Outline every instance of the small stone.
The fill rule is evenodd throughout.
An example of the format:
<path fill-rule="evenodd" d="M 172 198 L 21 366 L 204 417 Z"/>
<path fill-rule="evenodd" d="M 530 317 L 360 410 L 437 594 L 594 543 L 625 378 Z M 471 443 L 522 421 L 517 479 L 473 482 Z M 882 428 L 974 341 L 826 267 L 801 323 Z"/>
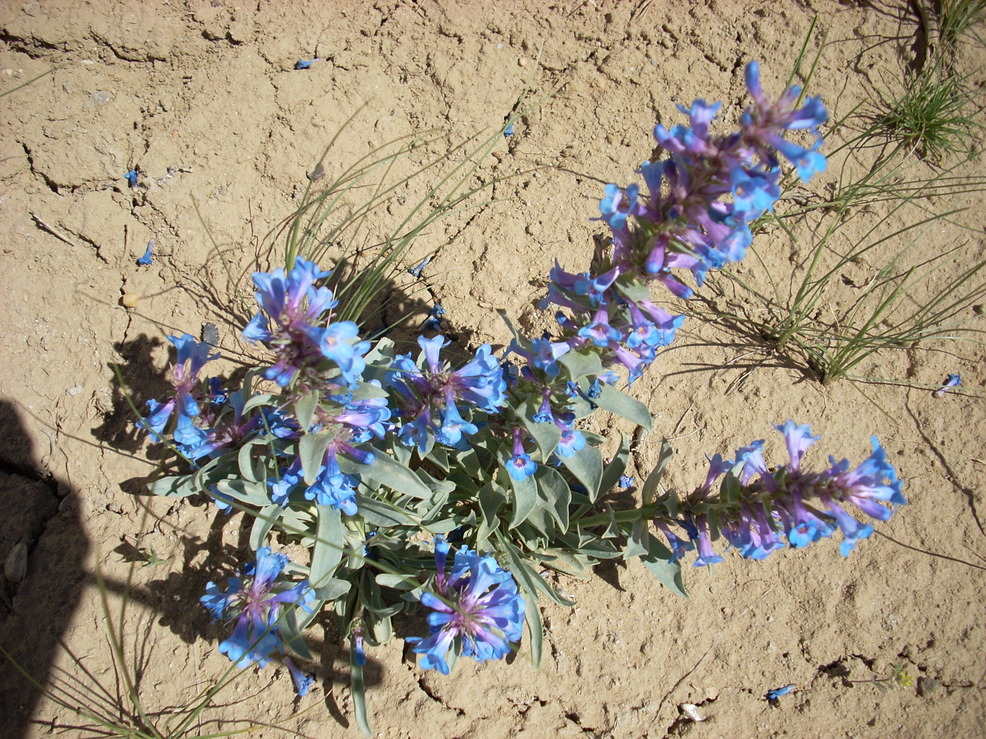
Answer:
<path fill-rule="evenodd" d="M 218 347 L 220 342 L 220 337 L 218 327 L 213 323 L 207 322 L 202 325 L 201 334 L 201 340 L 206 343 L 214 347 Z"/>
<path fill-rule="evenodd" d="M 91 110 L 99 108 L 109 102 L 112 98 L 112 92 L 101 90 L 91 94 L 86 104 L 86 109 Z"/>
<path fill-rule="evenodd" d="M 524 67 L 527 65 L 528 61 L 527 59 L 522 57 L 518 59 L 518 64 L 520 67 Z"/>
<path fill-rule="evenodd" d="M 694 722 L 700 722 L 705 721 L 707 717 L 703 716 L 700 712 L 697 705 L 688 703 L 685 703 L 678 706 L 683 716 Z"/>
<path fill-rule="evenodd" d="M 22 541 L 17 543 L 8 555 L 4 564 L 4 575 L 7 580 L 12 583 L 18 583 L 24 580 L 27 573 L 28 555 L 26 543 Z"/>
<path fill-rule="evenodd" d="M 140 296 L 134 293 L 124 293 L 120 301 L 121 305 L 129 309 L 132 309 L 136 307 L 140 300 Z"/>
<path fill-rule="evenodd" d="M 77 384 L 65 390 L 67 396 L 73 397 L 83 392 L 84 388 L 80 385 Z"/>
<path fill-rule="evenodd" d="M 939 687 L 939 682 L 933 678 L 925 677 L 921 677 L 918 679 L 917 690 L 919 696 L 927 697 Z"/>

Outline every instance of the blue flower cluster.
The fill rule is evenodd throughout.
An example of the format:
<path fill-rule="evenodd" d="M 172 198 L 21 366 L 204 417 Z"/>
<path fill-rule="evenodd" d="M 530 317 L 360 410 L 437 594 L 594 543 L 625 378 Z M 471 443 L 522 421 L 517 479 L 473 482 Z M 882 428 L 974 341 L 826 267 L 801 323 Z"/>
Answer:
<path fill-rule="evenodd" d="M 440 358 L 440 351 L 448 344 L 441 335 L 432 338 L 418 337 L 418 343 L 422 350 L 416 363 L 409 355 L 397 355 L 386 377 L 387 384 L 397 392 L 402 422 L 399 437 L 403 444 L 425 453 L 433 441 L 453 448 L 466 449 L 465 436 L 475 434 L 479 427 L 471 421 L 473 408 L 488 414 L 495 414 L 506 402 L 506 384 L 499 361 L 492 355 L 489 344 L 482 345 L 471 360 L 455 371 Z"/>
<path fill-rule="evenodd" d="M 286 555 L 272 552 L 269 547 L 261 547 L 257 552 L 256 563 L 245 566 L 243 577 L 232 577 L 227 580 L 227 590 L 223 591 L 213 582 L 209 582 L 200 601 L 209 611 L 213 620 L 237 620 L 232 635 L 219 644 L 219 652 L 226 654 L 240 669 L 255 663 L 261 668 L 267 664 L 272 653 L 285 653 L 285 646 L 279 630 L 282 608 L 298 607 L 310 614 L 315 595 L 307 580 L 291 584 L 278 579 L 289 561 Z M 290 671 L 299 695 L 306 695 L 314 678 L 301 672 L 288 656 L 283 661 Z"/>
<path fill-rule="evenodd" d="M 451 572 L 446 575 L 446 565 L 450 547 L 444 536 L 435 538 L 436 577 L 435 588 L 437 595 L 425 592 L 421 597 L 421 603 L 432 610 L 428 617 L 430 635 L 426 638 L 414 637 L 405 640 L 413 646 L 413 652 L 424 655 L 419 663 L 423 669 L 436 669 L 446 675 L 450 670 L 446 657 L 454 641 L 461 640 L 461 653 L 478 661 L 504 658 L 511 652 L 511 644 L 521 641 L 526 605 L 512 576 L 498 565 L 493 556 L 482 556 L 467 548 L 456 550 Z"/>
<path fill-rule="evenodd" d="M 700 287 L 708 270 L 742 259 L 752 239 L 750 223 L 771 208 L 780 194 L 781 156 L 793 163 L 804 180 L 825 167 L 825 159 L 817 150 L 822 140 L 818 128 L 828 117 L 819 99 L 808 98 L 804 106 L 795 108 L 801 90 L 788 88 L 776 103 L 768 102 L 761 91 L 757 64 L 748 66 L 745 80 L 754 103 L 741 117 L 739 130 L 727 135 L 713 135 L 709 128 L 720 105 L 697 100 L 688 110 L 690 126 L 676 125 L 669 131 L 659 124 L 653 133 L 666 158 L 643 163 L 640 170 L 648 191 L 645 195 L 636 183 L 624 188 L 609 184 L 600 203 L 601 217 L 610 226 L 612 249 L 598 256 L 591 272 L 572 274 L 555 262 L 541 307 L 557 306 L 558 336 L 529 339 L 519 336 L 508 347 L 520 366 L 508 372 L 508 383 L 518 396 L 536 399 L 530 417 L 535 423 L 554 423 L 563 433 L 554 453 L 557 458 L 571 457 L 586 445 L 584 437 L 574 426 L 576 400 L 592 404 L 606 386 L 618 381 L 617 367 L 625 368 L 630 384 L 641 376 L 661 348 L 671 344 L 685 317 L 671 314 L 651 300 L 650 283 L 658 282 L 678 298 L 688 298 L 694 293 L 678 273 L 687 269 Z M 538 463 L 526 452 L 522 424 L 512 430 L 512 451 L 503 465 L 514 480 L 524 480 L 535 473 Z M 604 372 L 584 381 L 568 376 L 562 367 L 568 354 L 598 356 Z M 785 131 L 808 129 L 814 140 L 808 149 L 784 139 Z"/>
<path fill-rule="evenodd" d="M 303 384 L 310 379 L 317 386 L 334 366 L 347 386 L 355 386 L 366 364 L 362 358 L 370 348 L 370 342 L 358 340 L 358 325 L 351 321 L 330 322 L 331 310 L 338 305 L 328 287 L 314 285 L 319 280 L 328 277 L 332 272 L 321 270 L 311 261 L 298 257 L 289 273 L 278 267 L 270 273 L 255 273 L 252 278 L 257 289 L 256 299 L 261 308 L 242 333 L 247 340 L 264 343 L 277 357 L 276 363 L 263 374 L 284 388 L 300 377 Z"/>
<path fill-rule="evenodd" d="M 846 557 L 859 541 L 873 533 L 873 525 L 861 523 L 846 510 L 845 505 L 851 504 L 873 519 L 884 521 L 891 517 L 895 505 L 907 503 L 901 492 L 903 484 L 876 438 L 872 438 L 873 452 L 863 463 L 851 470 L 849 461 L 830 458 L 830 467 L 818 472 L 808 472 L 800 467 L 805 452 L 819 437 L 811 435 L 810 427 L 789 421 L 777 429 L 784 435 L 790 462 L 771 470 L 765 464 L 762 453 L 763 441 L 757 441 L 737 451 L 735 460 L 725 460 L 719 455 L 712 456 L 706 481 L 688 498 L 675 502 L 674 513 L 654 521 L 670 543 L 674 559 L 680 559 L 688 549 L 697 548 L 696 566 L 708 565 L 723 561 L 711 546 L 716 531 L 745 558 L 762 559 L 785 545 L 782 536 L 793 548 L 802 548 L 841 529 L 843 539 L 839 550 Z M 686 531 L 687 540 L 680 538 L 669 528 L 673 523 Z M 712 486 L 724 474 L 726 478 L 717 494 L 713 494 Z"/>
<path fill-rule="evenodd" d="M 690 109 L 680 108 L 689 115 L 690 125 L 675 125 L 670 131 L 659 125 L 653 131 L 659 147 L 668 155 L 664 159 L 645 162 L 639 169 L 649 192 L 644 196 L 636 183 L 625 188 L 610 183 L 600 204 L 601 217 L 611 229 L 613 253 L 602 258 L 593 273 L 571 274 L 557 265 L 551 272 L 549 291 L 541 306 L 555 304 L 573 315 L 557 314 L 562 336 L 550 349 L 555 358 L 569 349 L 596 351 L 606 366 L 624 365 L 632 383 L 655 358 L 658 349 L 671 343 L 684 317 L 672 316 L 649 300 L 648 283 L 659 282 L 674 295 L 684 299 L 694 294 L 675 271 L 689 270 L 700 287 L 708 270 L 743 258 L 752 239 L 750 223 L 771 208 L 780 195 L 780 155 L 794 164 L 802 180 L 825 168 L 825 159 L 817 150 L 822 140 L 818 127 L 828 119 L 820 99 L 809 97 L 803 107 L 795 108 L 801 89 L 789 87 L 775 103 L 764 98 L 756 62 L 746 68 L 746 83 L 754 103 L 740 118 L 740 130 L 725 136 L 712 135 L 709 127 L 720 106 L 697 99 Z M 807 129 L 815 139 L 807 149 L 783 138 L 784 131 Z"/>

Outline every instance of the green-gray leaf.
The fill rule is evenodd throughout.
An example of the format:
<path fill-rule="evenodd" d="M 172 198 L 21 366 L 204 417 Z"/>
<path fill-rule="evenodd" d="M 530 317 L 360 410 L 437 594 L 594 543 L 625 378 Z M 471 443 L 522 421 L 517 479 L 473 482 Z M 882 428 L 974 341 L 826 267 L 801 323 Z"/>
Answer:
<path fill-rule="evenodd" d="M 593 377 L 603 374 L 604 370 L 599 357 L 596 353 L 592 352 L 569 351 L 558 359 L 559 363 L 566 367 L 571 378 L 576 381 L 581 378 L 587 376 Z"/>
<path fill-rule="evenodd" d="M 369 524 L 373 526 L 413 526 L 420 523 L 404 511 L 390 503 L 357 493 L 355 497 L 359 514 Z"/>
<path fill-rule="evenodd" d="M 341 560 L 346 543 L 345 538 L 345 528 L 342 523 L 340 510 L 331 506 L 317 505 L 317 530 L 312 557 L 310 580 L 311 584 L 317 590 L 327 583 L 334 573 Z"/>
<path fill-rule="evenodd" d="M 528 518 L 537 505 L 537 486 L 533 477 L 529 477 L 522 480 L 517 480 L 508 475 L 510 480 L 514 495 L 513 513 L 509 528 L 515 528 Z"/>
<path fill-rule="evenodd" d="M 597 405 L 650 431 L 652 427 L 652 419 L 649 409 L 642 403 L 608 384 L 599 383 L 600 394 L 592 399 Z"/>
<path fill-rule="evenodd" d="M 603 473 L 600 489 L 603 493 L 607 492 L 616 487 L 625 471 L 628 460 L 630 443 L 627 436 L 621 433 L 621 440 L 620 447 L 610 463 L 606 467 Z"/>
<path fill-rule="evenodd" d="M 590 501 L 595 502 L 599 495 L 603 470 L 602 457 L 598 449 L 587 444 L 584 448 L 575 453 L 572 457 L 562 457 L 561 461 L 566 467 L 585 487 Z"/>
<path fill-rule="evenodd" d="M 571 491 L 569 486 L 562 476 L 554 469 L 541 466 L 535 476 L 540 493 L 539 503 L 557 523 L 562 534 L 567 531 L 569 523 L 569 510 L 571 502 Z"/>
<path fill-rule="evenodd" d="M 663 440 L 661 450 L 657 466 L 651 472 L 648 476 L 642 489 L 642 501 L 644 505 L 648 505 L 656 499 L 659 484 L 667 464 L 673 453 L 671 445 L 667 440 Z"/>
<path fill-rule="evenodd" d="M 353 464 L 353 471 L 358 472 L 363 479 L 369 479 L 398 492 L 420 499 L 429 499 L 432 495 L 432 491 L 416 474 L 396 461 L 384 452 L 374 449 L 375 461 L 369 465 Z M 342 458 L 339 463 L 342 467 Z"/>

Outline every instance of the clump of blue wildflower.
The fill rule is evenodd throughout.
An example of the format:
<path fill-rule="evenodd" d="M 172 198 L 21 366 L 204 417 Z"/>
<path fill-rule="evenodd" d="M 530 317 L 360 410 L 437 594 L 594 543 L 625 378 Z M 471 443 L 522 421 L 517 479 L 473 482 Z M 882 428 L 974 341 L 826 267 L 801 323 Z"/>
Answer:
<path fill-rule="evenodd" d="M 423 669 L 435 669 L 446 675 L 450 670 L 447 658 L 449 650 L 461 644 L 461 654 L 482 661 L 505 658 L 521 639 L 526 605 L 511 574 L 502 568 L 492 556 L 482 556 L 467 547 L 456 550 L 451 572 L 445 573 L 450 544 L 440 535 L 434 542 L 436 568 L 435 593 L 426 592 L 421 595 L 421 603 L 433 611 L 427 616 L 430 634 L 427 638 L 412 637 L 405 640 L 413 645 L 413 652 L 423 655 L 419 663 Z"/>
<path fill-rule="evenodd" d="M 650 290 L 658 285 L 675 298 L 689 298 L 708 272 L 743 258 L 752 239 L 750 223 L 776 205 L 785 160 L 806 180 L 825 167 L 819 128 L 828 115 L 815 97 L 796 107 L 801 91 L 791 87 L 772 103 L 762 92 L 757 64 L 749 65 L 745 78 L 753 103 L 730 134 L 711 131 L 718 105 L 699 100 L 684 109 L 689 124 L 654 128 L 659 153 L 638 169 L 644 185 L 607 185 L 598 209 L 611 238 L 584 273 L 570 273 L 555 263 L 542 306 L 556 311 L 557 331 L 532 338 L 517 332 L 501 357 L 486 343 L 461 362 L 449 362 L 440 302 L 421 325 L 417 355 L 396 353 L 386 325 L 365 341 L 357 323 L 338 319 L 336 295 L 325 285 L 331 274 L 303 257 L 289 257 L 287 267 L 253 275 L 259 309 L 242 334 L 272 352 L 273 361 L 247 370 L 239 388 L 199 376 L 214 354 L 190 336 L 168 337 L 177 348 L 170 399 L 150 402 L 141 426 L 189 460 L 191 472 L 154 481 L 154 493 L 178 498 L 205 492 L 225 512 L 237 508 L 257 515 L 250 535 L 258 558 L 222 590 L 211 581 L 202 600 L 215 618 L 236 622 L 219 649 L 239 666 L 264 665 L 272 655 L 303 648 L 296 628 L 320 610 L 334 611 L 352 647 L 353 697 L 360 717 L 366 648 L 386 642 L 395 631 L 390 620 L 416 599 L 428 610 L 428 636 L 407 638 L 423 668 L 448 673 L 460 654 L 482 661 L 505 658 L 519 643 L 526 618 L 535 635 L 541 627 L 534 604 L 539 594 L 568 603 L 544 576 L 544 567 L 582 576 L 603 559 L 640 557 L 665 584 L 681 593 L 680 560 L 697 549 L 696 566 L 723 561 L 714 544 L 723 539 L 746 558 L 759 559 L 784 546 L 802 547 L 841 530 L 843 555 L 874 530 L 849 511 L 885 521 L 904 500 L 896 473 L 876 440 L 870 458 L 853 469 L 845 459 L 817 472 L 803 469 L 802 458 L 817 436 L 790 421 L 782 427 L 790 462 L 770 470 L 763 460 L 761 440 L 742 447 L 731 460 L 714 455 L 705 481 L 693 494 L 652 499 L 664 461 L 641 486 L 642 505 L 614 510 L 603 498 L 613 488 L 637 487 L 627 471 L 629 440 L 604 462 L 598 436 L 575 426 L 598 407 L 650 429 L 651 409 L 617 389 L 623 378 L 632 384 L 672 341 L 685 319 L 661 306 Z M 263 545 L 274 536 L 311 549 L 310 565 L 293 564 L 286 580 L 287 558 Z M 434 570 L 421 536 L 454 531 L 450 538 L 470 543 L 454 551 L 443 535 L 434 538 Z M 312 681 L 284 657 L 302 695 Z M 671 552 L 646 527 L 648 520 L 666 537 Z M 431 256 L 407 272 L 419 280 Z"/>
<path fill-rule="evenodd" d="M 738 450 L 734 461 L 724 460 L 718 454 L 710 460 L 710 470 L 705 482 L 690 495 L 680 499 L 673 497 L 666 501 L 666 513 L 654 521 L 668 539 L 676 560 L 693 547 L 698 550 L 697 567 L 723 561 L 712 547 L 712 540 L 720 535 L 745 558 L 762 559 L 784 545 L 785 538 L 791 547 L 802 548 L 840 530 L 843 538 L 839 551 L 846 557 L 859 541 L 870 536 L 874 528 L 856 519 L 845 507 L 850 504 L 874 520 L 885 521 L 892 515 L 895 506 L 906 503 L 901 491 L 903 484 L 876 438 L 872 438 L 873 452 L 863 463 L 852 469 L 848 461 L 831 458 L 828 468 L 817 471 L 803 470 L 801 464 L 805 452 L 819 437 L 811 435 L 810 427 L 789 421 L 776 429 L 784 435 L 790 462 L 768 470 L 762 455 L 763 441 L 757 441 Z M 684 530 L 687 538 L 678 537 L 671 529 L 672 524 Z M 712 490 L 713 483 L 724 476 L 717 493 Z"/>
<path fill-rule="evenodd" d="M 224 592 L 213 582 L 209 582 L 200 601 L 209 611 L 213 620 L 236 621 L 232 635 L 219 644 L 219 650 L 242 669 L 254 663 L 263 668 L 273 653 L 285 653 L 286 649 L 281 633 L 281 620 L 287 608 L 297 608 L 310 614 L 315 595 L 307 580 L 291 583 L 281 580 L 281 575 L 290 560 L 286 555 L 272 552 L 269 546 L 257 549 L 256 563 L 245 565 L 243 575 L 229 578 Z M 312 678 L 302 673 L 288 656 L 283 660 L 291 674 L 299 695 L 305 695 L 311 686 Z"/>

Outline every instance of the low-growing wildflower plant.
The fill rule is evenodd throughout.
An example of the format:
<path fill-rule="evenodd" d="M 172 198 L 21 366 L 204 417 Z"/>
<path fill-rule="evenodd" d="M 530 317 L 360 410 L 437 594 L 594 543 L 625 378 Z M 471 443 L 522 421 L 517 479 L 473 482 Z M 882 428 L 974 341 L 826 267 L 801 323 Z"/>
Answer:
<path fill-rule="evenodd" d="M 329 272 L 299 255 L 283 268 L 253 275 L 259 309 L 243 336 L 268 350 L 271 360 L 249 370 L 236 388 L 200 375 L 214 354 L 190 336 L 170 337 L 178 351 L 171 399 L 151 401 L 140 425 L 188 460 L 190 472 L 154 481 L 153 492 L 175 498 L 205 493 L 224 511 L 234 507 L 256 515 L 249 538 L 258 563 L 222 591 L 211 582 L 202 601 L 216 619 L 236 619 L 233 634 L 220 647 L 237 665 L 264 664 L 274 653 L 304 652 L 300 631 L 321 611 L 333 611 L 350 643 L 358 718 L 367 650 L 393 637 L 393 616 L 418 604 L 428 612 L 428 635 L 406 635 L 423 668 L 448 673 L 460 654 L 482 661 L 503 658 L 517 648 L 525 621 L 532 634 L 533 661 L 539 661 L 538 597 L 570 603 L 543 575 L 546 569 L 581 576 L 603 559 L 639 557 L 664 584 L 681 594 L 680 561 L 690 548 L 698 551 L 697 565 L 721 561 L 712 544 L 721 537 L 748 558 L 761 558 L 786 543 L 799 548 L 841 529 L 843 555 L 873 530 L 850 515 L 849 506 L 882 521 L 903 501 L 900 482 L 876 441 L 872 456 L 855 469 L 843 460 L 815 473 L 802 466 L 803 453 L 814 440 L 807 425 L 782 425 L 790 463 L 769 470 L 757 441 L 739 451 L 733 461 L 714 455 L 706 482 L 689 496 L 654 496 L 663 464 L 642 484 L 639 506 L 614 512 L 603 496 L 634 481 L 626 473 L 628 441 L 605 463 L 597 437 L 577 427 L 579 420 L 600 407 L 650 429 L 650 409 L 617 388 L 640 377 L 685 320 L 658 304 L 665 298 L 688 298 L 709 270 L 743 258 L 751 241 L 750 222 L 774 206 L 785 161 L 805 180 L 825 167 L 819 127 L 827 118 L 821 100 L 810 98 L 798 108 L 799 90 L 791 87 L 775 102 L 764 96 L 756 64 L 750 64 L 745 77 L 753 102 L 732 133 L 715 134 L 711 126 L 719 105 L 697 101 L 688 109 L 689 124 L 654 130 L 660 153 L 638 170 L 645 185 L 606 186 L 599 213 L 610 229 L 611 245 L 585 272 L 570 272 L 555 263 L 542 306 L 556 310 L 557 331 L 532 338 L 517 332 L 501 356 L 486 344 L 465 355 L 440 334 L 418 338 L 418 353 L 398 353 L 390 338 L 363 339 L 355 322 L 334 320 L 337 299 L 325 284 Z M 312 551 L 309 564 L 291 563 L 292 581 L 283 580 L 288 560 L 270 549 L 272 542 L 301 544 Z M 803 131 L 806 147 L 786 137 L 790 130 Z M 655 284 L 669 291 L 660 298 L 651 293 Z"/>

